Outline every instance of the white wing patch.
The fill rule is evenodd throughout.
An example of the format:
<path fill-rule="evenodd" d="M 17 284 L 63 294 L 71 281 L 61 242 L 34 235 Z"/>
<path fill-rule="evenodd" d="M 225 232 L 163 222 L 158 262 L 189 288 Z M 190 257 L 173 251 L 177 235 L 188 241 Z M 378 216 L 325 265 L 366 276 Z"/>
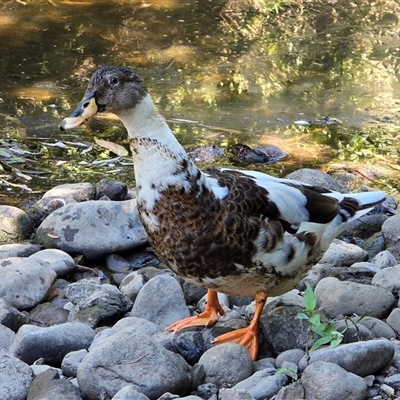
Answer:
<path fill-rule="evenodd" d="M 206 181 L 210 190 L 214 193 L 217 198 L 221 200 L 227 197 L 229 192 L 228 187 L 224 186 L 220 186 L 220 185 L 217 179 L 215 178 L 210 177 L 208 174 L 204 173 L 206 177 Z"/>

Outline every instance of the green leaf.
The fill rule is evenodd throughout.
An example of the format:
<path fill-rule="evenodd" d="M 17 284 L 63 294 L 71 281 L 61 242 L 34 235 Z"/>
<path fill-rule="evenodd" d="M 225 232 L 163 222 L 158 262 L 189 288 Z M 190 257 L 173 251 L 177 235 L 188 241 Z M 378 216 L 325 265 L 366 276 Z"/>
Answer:
<path fill-rule="evenodd" d="M 315 325 L 320 325 L 321 323 L 320 318 L 320 314 L 313 314 L 309 319 L 310 324 Z"/>
<path fill-rule="evenodd" d="M 313 351 L 321 347 L 326 344 L 330 343 L 332 339 L 333 338 L 329 335 L 322 337 L 316 341 L 310 349 L 310 351 Z"/>
<path fill-rule="evenodd" d="M 306 312 L 313 313 L 316 307 L 317 302 L 317 298 L 316 297 L 313 290 L 309 284 L 307 284 L 306 291 L 304 299 L 305 304 L 305 308 Z"/>
<path fill-rule="evenodd" d="M 309 320 L 309 316 L 306 314 L 302 312 L 299 312 L 296 316 L 297 319 L 305 320 Z"/>
<path fill-rule="evenodd" d="M 336 347 L 341 343 L 343 339 L 343 335 L 339 332 L 336 332 L 336 333 L 335 337 L 331 340 L 330 347 L 332 348 Z"/>

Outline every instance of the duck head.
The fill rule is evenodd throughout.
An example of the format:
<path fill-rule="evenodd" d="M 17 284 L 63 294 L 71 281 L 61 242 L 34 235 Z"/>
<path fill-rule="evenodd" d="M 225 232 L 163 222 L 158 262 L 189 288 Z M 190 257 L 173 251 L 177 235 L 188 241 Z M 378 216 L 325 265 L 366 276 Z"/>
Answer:
<path fill-rule="evenodd" d="M 143 84 L 142 80 L 133 71 L 125 67 L 120 66 L 116 67 L 103 67 L 97 70 L 92 76 L 87 89 L 83 98 L 73 113 L 59 124 L 59 128 L 61 131 L 78 127 L 94 116 L 97 112 L 111 112 L 117 115 L 126 111 L 134 109 L 137 104 L 147 95 L 147 91 Z"/>

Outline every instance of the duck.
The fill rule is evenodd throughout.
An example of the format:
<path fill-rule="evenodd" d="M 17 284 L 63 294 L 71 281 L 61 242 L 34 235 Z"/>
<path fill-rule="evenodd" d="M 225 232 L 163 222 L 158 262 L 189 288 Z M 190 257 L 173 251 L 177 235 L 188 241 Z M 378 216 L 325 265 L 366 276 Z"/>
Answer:
<path fill-rule="evenodd" d="M 97 114 L 105 112 L 113 113 L 121 120 L 127 131 L 133 159 L 137 196 L 137 207 L 150 244 L 159 258 L 177 275 L 189 282 L 207 289 L 207 301 L 203 312 L 176 322 L 167 328 L 171 332 L 194 326 L 213 326 L 225 312 L 218 299 L 218 291 L 229 295 L 253 297 L 255 301 L 255 313 L 248 326 L 224 334 L 215 338 L 215 344 L 230 342 L 239 343 L 248 349 L 253 360 L 257 358 L 259 347 L 259 321 L 268 296 L 278 296 L 295 288 L 308 272 L 321 258 L 332 242 L 350 222 L 360 217 L 385 200 L 386 194 L 380 190 L 350 194 L 339 193 L 298 181 L 271 176 L 258 171 L 221 168 L 199 169 L 176 138 L 162 115 L 158 112 L 142 79 L 126 66 L 106 66 L 94 71 L 83 98 L 71 115 L 62 120 L 59 127 L 62 131 L 79 127 Z"/>

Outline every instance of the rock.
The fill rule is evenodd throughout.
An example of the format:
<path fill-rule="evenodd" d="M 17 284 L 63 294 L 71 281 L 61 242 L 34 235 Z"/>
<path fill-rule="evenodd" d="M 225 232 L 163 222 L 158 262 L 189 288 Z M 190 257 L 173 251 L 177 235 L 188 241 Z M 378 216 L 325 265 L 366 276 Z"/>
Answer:
<path fill-rule="evenodd" d="M 42 262 L 35 259 L 35 254 L 27 258 L 16 257 L 0 260 L 0 267 L 2 275 L 0 282 L 0 296 L 4 298 L 9 304 L 20 310 L 30 309 L 40 303 L 45 297 L 56 277 L 56 273 Z"/>
<path fill-rule="evenodd" d="M 309 365 L 304 371 L 302 375 L 301 381 L 305 391 L 305 398 L 308 400 L 336 400 L 340 399 L 353 400 L 365 400 L 367 396 L 367 386 L 365 382 L 361 377 L 349 372 L 337 365 L 329 362 L 318 361 Z"/>
<path fill-rule="evenodd" d="M 385 250 L 384 250 L 375 255 L 371 260 L 371 264 L 372 262 L 378 269 L 382 269 L 395 266 L 397 263 L 396 259 L 394 257 L 389 251 Z"/>
<path fill-rule="evenodd" d="M 184 329 L 175 333 L 175 337 L 174 344 L 176 349 L 189 364 L 194 364 L 198 362 L 200 358 L 206 351 L 214 346 L 213 341 L 215 339 L 212 333 L 212 330 L 201 327 L 196 329 Z"/>
<path fill-rule="evenodd" d="M 207 289 L 193 284 L 189 282 L 185 281 L 184 280 L 182 287 L 186 303 L 186 304 L 191 305 L 195 305 L 206 295 L 207 291 Z"/>
<path fill-rule="evenodd" d="M 2 349 L 0 349 L 0 398 L 6 400 L 25 400 L 30 386 L 33 379 L 33 374 L 31 369 L 28 365 L 17 358 L 12 356 L 9 352 Z"/>
<path fill-rule="evenodd" d="M 111 254 L 106 257 L 106 265 L 107 269 L 113 272 L 127 272 L 131 270 L 130 263 L 123 257 L 119 255 L 115 254 Z"/>
<path fill-rule="evenodd" d="M 162 274 L 154 277 L 147 282 L 139 293 L 133 306 L 130 316 L 146 319 L 155 323 L 163 329 L 179 320 L 189 316 L 189 312 L 187 307 L 185 301 L 181 287 L 174 277 L 168 274 Z"/>
<path fill-rule="evenodd" d="M 372 285 L 382 288 L 386 289 L 386 290 L 396 295 L 400 288 L 400 264 L 395 266 L 383 269 L 377 272 L 372 280 Z"/>
<path fill-rule="evenodd" d="M 132 302 L 114 286 L 109 284 L 100 284 L 98 280 L 93 280 L 83 279 L 75 283 L 68 285 L 65 289 L 65 293 L 68 298 L 74 305 L 71 309 L 68 319 L 70 321 L 84 322 L 94 328 L 101 324 L 114 322 L 132 308 Z"/>
<path fill-rule="evenodd" d="M 64 399 L 73 400 L 82 400 L 78 389 L 66 379 L 61 379 L 56 371 L 50 369 L 38 375 L 33 381 L 28 393 L 27 400 L 66 400 Z"/>
<path fill-rule="evenodd" d="M 366 261 L 368 258 L 368 253 L 359 247 L 355 245 L 338 240 L 340 239 L 335 239 L 331 244 L 319 262 L 321 264 L 326 264 L 333 265 L 336 267 L 345 266 L 349 266 L 357 262 Z"/>
<path fill-rule="evenodd" d="M 286 178 L 296 180 L 316 186 L 330 190 L 336 191 L 342 193 L 346 193 L 347 191 L 345 187 L 339 184 L 329 175 L 321 171 L 307 168 L 303 168 L 295 171 L 287 175 Z"/>
<path fill-rule="evenodd" d="M 400 390 L 400 374 L 398 373 L 384 378 L 384 383 L 388 385 L 397 390 Z"/>
<path fill-rule="evenodd" d="M 141 387 L 140 391 L 152 400 L 156 399 L 167 391 L 181 395 L 187 394 L 191 383 L 190 368 L 181 357 L 167 350 L 147 335 L 130 329 L 126 328 L 103 340 L 90 349 L 89 353 L 79 365 L 77 376 L 82 393 L 90 400 L 99 398 L 102 389 L 110 397 L 114 396 L 124 386 L 133 384 Z"/>
<path fill-rule="evenodd" d="M 317 285 L 315 289 L 315 294 L 318 299 L 319 308 L 327 313 L 328 317 L 334 317 L 338 315 L 350 315 L 354 314 L 363 315 L 367 313 L 371 316 L 379 318 L 385 317 L 390 311 L 395 301 L 394 296 L 388 291 L 382 288 L 350 282 L 341 282 L 335 278 L 323 278 Z"/>
<path fill-rule="evenodd" d="M 198 386 L 195 394 L 204 399 L 211 399 L 217 396 L 218 390 L 218 386 L 212 383 L 205 383 Z"/>
<path fill-rule="evenodd" d="M 134 302 L 141 289 L 142 289 L 145 283 L 145 278 L 143 274 L 139 274 L 135 271 L 129 274 L 124 278 L 119 286 L 120 291 L 124 294 Z"/>
<path fill-rule="evenodd" d="M 218 400 L 254 400 L 254 399 L 250 394 L 243 390 L 232 389 L 226 388 L 221 388 L 219 391 Z"/>
<path fill-rule="evenodd" d="M 37 260 L 43 265 L 52 269 L 56 272 L 58 278 L 62 278 L 65 277 L 72 272 L 75 268 L 75 263 L 73 258 L 68 254 L 60 250 L 54 249 L 46 249 L 36 253 L 29 257 L 29 260 Z"/>
<path fill-rule="evenodd" d="M 275 400 L 296 400 L 305 399 L 305 394 L 304 389 L 300 381 L 297 381 L 293 383 L 280 389 L 275 398 Z"/>
<path fill-rule="evenodd" d="M 334 348 L 324 348 L 316 350 L 310 353 L 309 364 L 319 361 L 324 361 L 336 364 L 340 366 L 346 370 L 362 377 L 372 374 L 384 367 L 392 360 L 394 353 L 394 347 L 392 343 L 386 339 L 377 339 L 364 342 L 358 342 L 340 345 Z M 300 362 L 299 368 L 303 370 L 307 362 L 305 357 Z"/>
<path fill-rule="evenodd" d="M 126 184 L 122 182 L 116 180 L 106 179 L 106 178 L 99 181 L 96 185 L 96 200 L 100 199 L 101 197 L 106 196 L 111 200 L 115 201 L 119 201 L 124 200 L 128 192 L 128 188 Z"/>
<path fill-rule="evenodd" d="M 226 343 L 214 347 L 206 351 L 199 360 L 199 364 L 203 365 L 205 374 L 204 383 L 212 383 L 219 387 L 226 385 L 234 385 L 251 376 L 252 372 L 252 360 L 248 351 L 244 346 L 233 343 Z M 239 364 L 241 368 L 237 368 Z"/>
<path fill-rule="evenodd" d="M 260 322 L 262 330 L 268 341 L 276 353 L 280 353 L 292 349 L 304 349 L 308 338 L 308 325 L 307 321 L 297 319 L 296 317 L 299 312 L 303 312 L 303 307 L 295 305 L 291 306 L 282 305 L 270 311 L 267 309 L 262 314 Z"/>
<path fill-rule="evenodd" d="M 287 350 L 279 354 L 276 359 L 276 366 L 277 368 L 281 368 L 284 361 L 288 361 L 298 365 L 300 361 L 303 357 L 305 354 L 304 350 L 298 349 L 290 349 L 292 350 Z"/>
<path fill-rule="evenodd" d="M 263 400 L 267 398 L 271 398 L 278 393 L 280 389 L 288 383 L 288 379 L 286 375 L 282 374 L 271 375 L 269 371 L 258 371 L 251 376 L 247 379 L 240 382 L 232 388 L 238 390 L 243 390 L 248 393 L 256 400 Z"/>
<path fill-rule="evenodd" d="M 360 341 L 364 341 L 371 340 L 376 338 L 374 334 L 366 327 L 360 324 L 353 323 L 353 320 L 340 319 L 333 322 L 332 324 L 337 331 L 343 334 L 342 343 L 351 343 Z"/>
<path fill-rule="evenodd" d="M 88 202 L 68 205 L 57 210 L 48 216 L 38 228 L 36 242 L 46 248 L 57 248 L 74 256 L 81 254 L 88 259 L 97 259 L 112 253 L 116 253 L 134 249 L 147 243 L 147 236 L 140 221 L 135 199 L 121 202 L 103 201 Z"/>
<path fill-rule="evenodd" d="M 17 332 L 22 325 L 30 322 L 28 317 L 24 314 L 20 312 L 14 307 L 9 304 L 6 300 L 0 297 L 0 323 L 15 332 Z"/>
<path fill-rule="evenodd" d="M 386 247 L 388 248 L 397 244 L 400 240 L 400 213 L 389 218 L 383 223 L 382 228 L 382 233 L 385 240 Z"/>
<path fill-rule="evenodd" d="M 136 385 L 128 385 L 130 386 L 125 386 L 120 390 L 119 390 L 115 396 L 113 396 L 112 400 L 149 400 L 149 398 L 139 391 L 140 387 Z"/>
<path fill-rule="evenodd" d="M 394 308 L 386 320 L 386 322 L 394 331 L 397 335 L 400 335 L 400 308 Z"/>
<path fill-rule="evenodd" d="M 386 248 L 384 238 L 381 232 L 378 232 L 373 235 L 365 240 L 365 241 L 360 247 L 367 252 L 369 260 L 370 259 L 371 259 Z"/>
<path fill-rule="evenodd" d="M 64 199 L 71 199 L 77 202 L 83 202 L 94 199 L 95 189 L 93 185 L 89 183 L 74 183 L 72 184 L 64 184 L 56 186 L 51 189 L 44 194 L 42 198 L 53 197 Z"/>
<path fill-rule="evenodd" d="M 361 325 L 367 328 L 374 334 L 376 338 L 382 338 L 391 339 L 396 337 L 396 333 L 394 331 L 389 325 L 389 324 L 382 321 L 373 317 L 368 316 L 360 318 L 358 322 L 357 320 L 357 325 Z"/>
<path fill-rule="evenodd" d="M 39 245 L 29 244 L 6 244 L 4 245 L 0 245 L 0 260 L 7 258 L 14 257 L 28 257 L 37 252 L 41 250 L 41 248 Z"/>
<path fill-rule="evenodd" d="M 32 222 L 26 213 L 22 210 L 18 208 L 11 206 L 4 205 L 0 205 L 0 245 L 17 243 L 18 242 L 23 241 L 28 238 L 33 231 L 34 227 Z"/>
<path fill-rule="evenodd" d="M 67 205 L 77 203 L 77 201 L 72 198 L 48 197 L 46 197 L 39 200 L 31 206 L 25 210 L 27 214 L 33 222 L 35 228 L 37 228 L 43 221 L 46 217 L 56 210 Z"/>
<path fill-rule="evenodd" d="M 61 368 L 64 375 L 68 377 L 76 377 L 79 364 L 85 357 L 88 353 L 89 352 L 85 349 L 80 349 L 82 350 L 73 351 L 66 354 L 61 363 Z"/>
<path fill-rule="evenodd" d="M 93 340 L 95 335 L 93 329 L 82 323 L 67 323 L 45 328 L 29 325 L 24 325 L 18 331 L 11 347 L 11 353 L 26 363 L 31 364 L 38 359 L 43 358 L 44 362 L 52 366 L 59 367 L 65 355 L 72 351 L 87 349 Z"/>
<path fill-rule="evenodd" d="M 65 323 L 68 321 L 69 311 L 63 308 L 54 307 L 52 303 L 46 302 L 47 303 L 42 303 L 37 306 L 28 313 L 34 325 L 43 326 L 50 326 Z"/>
<path fill-rule="evenodd" d="M 15 337 L 15 333 L 10 329 L 4 325 L 0 324 L 0 349 L 4 350 L 9 351 L 13 341 Z"/>

